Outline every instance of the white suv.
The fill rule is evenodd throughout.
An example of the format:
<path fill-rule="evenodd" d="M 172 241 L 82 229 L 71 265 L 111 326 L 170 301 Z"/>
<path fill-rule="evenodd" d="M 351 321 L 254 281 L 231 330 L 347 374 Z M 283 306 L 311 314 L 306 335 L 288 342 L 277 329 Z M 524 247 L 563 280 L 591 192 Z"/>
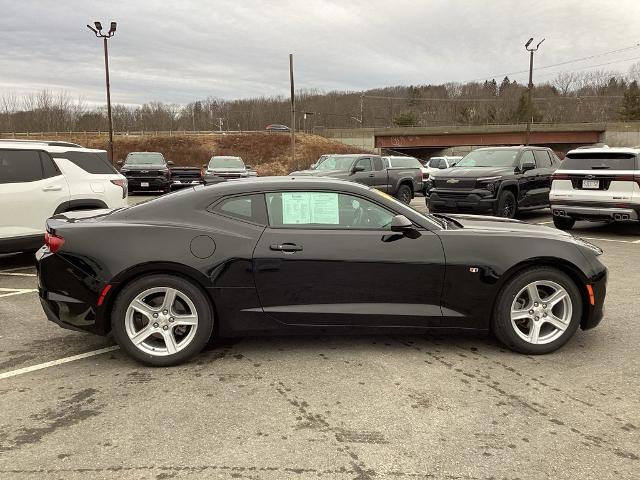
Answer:
<path fill-rule="evenodd" d="M 55 214 L 67 211 L 122 207 L 126 205 L 127 189 L 127 179 L 118 173 L 108 161 L 105 151 L 89 149 L 65 142 L 51 142 L 0 140 L 0 253 L 34 250 L 42 246 L 46 219 Z"/>
<path fill-rule="evenodd" d="M 550 200 L 554 223 L 557 228 L 566 230 L 572 228 L 576 220 L 585 220 L 615 222 L 629 222 L 638 221 L 640 216 L 640 148 L 616 148 L 601 147 L 597 148 L 581 148 L 569 151 L 559 167 L 552 176 L 552 185 L 550 193 Z"/>

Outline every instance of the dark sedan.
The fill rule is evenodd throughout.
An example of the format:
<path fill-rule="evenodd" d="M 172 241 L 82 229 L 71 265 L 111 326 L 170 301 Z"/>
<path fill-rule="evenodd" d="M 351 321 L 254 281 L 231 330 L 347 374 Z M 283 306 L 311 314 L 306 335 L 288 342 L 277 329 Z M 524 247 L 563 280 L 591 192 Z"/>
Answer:
<path fill-rule="evenodd" d="M 64 327 L 105 335 L 111 332 L 124 350 L 139 361 L 159 367 L 181 363 L 199 352 L 212 337 L 264 334 L 366 332 L 420 332 L 429 329 L 470 329 L 492 332 L 511 349 L 528 354 L 549 353 L 567 342 L 579 327 L 586 329 L 596 326 L 602 318 L 607 271 L 598 259 L 601 249 L 561 231 L 511 220 L 459 215 L 424 215 L 376 190 L 352 182 L 304 177 L 272 177 L 194 187 L 128 208 L 113 211 L 64 213 L 48 220 L 46 244 L 37 254 L 41 304 L 49 319 Z"/>

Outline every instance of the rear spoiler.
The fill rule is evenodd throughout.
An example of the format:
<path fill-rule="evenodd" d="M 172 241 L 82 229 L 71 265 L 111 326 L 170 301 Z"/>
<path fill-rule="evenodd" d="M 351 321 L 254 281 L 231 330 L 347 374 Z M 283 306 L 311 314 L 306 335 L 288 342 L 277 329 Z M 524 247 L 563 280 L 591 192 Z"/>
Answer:
<path fill-rule="evenodd" d="M 70 211 L 57 214 L 46 220 L 46 231 L 50 233 L 55 233 L 57 227 L 59 227 L 65 224 L 74 223 L 82 221 L 89 221 L 93 222 L 98 221 L 115 210 L 117 209 L 97 209 L 93 210 L 84 210 Z"/>

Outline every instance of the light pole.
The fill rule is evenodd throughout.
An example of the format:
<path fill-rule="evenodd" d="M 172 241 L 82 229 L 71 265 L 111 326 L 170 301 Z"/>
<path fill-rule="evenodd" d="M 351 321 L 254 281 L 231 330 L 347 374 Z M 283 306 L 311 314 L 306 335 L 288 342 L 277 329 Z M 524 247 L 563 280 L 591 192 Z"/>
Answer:
<path fill-rule="evenodd" d="M 291 134 L 291 158 L 292 168 L 298 170 L 298 166 L 297 162 L 295 158 L 295 130 L 296 128 L 295 123 L 296 119 L 295 108 L 295 98 L 293 60 L 293 54 L 289 54 L 290 87 L 291 103 L 291 128 L 290 126 Z"/>
<path fill-rule="evenodd" d="M 529 48 L 534 39 L 530 38 L 525 45 L 525 49 L 530 52 L 530 60 L 529 77 L 528 90 L 527 121 L 525 141 L 525 145 L 529 145 L 530 140 L 531 126 L 533 111 L 532 96 L 533 84 L 532 80 L 533 66 L 534 52 L 537 51 L 540 46 L 544 41 L 544 38 L 534 47 Z"/>
<path fill-rule="evenodd" d="M 102 26 L 100 21 L 94 22 L 95 28 L 89 25 L 86 26 L 95 33 L 96 37 L 103 39 L 104 47 L 106 81 L 107 104 L 109 139 L 109 153 L 110 161 L 113 165 L 114 163 L 113 130 L 112 119 L 110 93 L 109 67 L 108 60 L 108 51 L 107 40 L 115 34 L 117 25 L 116 22 L 111 22 L 109 31 L 106 34 L 102 32 Z"/>

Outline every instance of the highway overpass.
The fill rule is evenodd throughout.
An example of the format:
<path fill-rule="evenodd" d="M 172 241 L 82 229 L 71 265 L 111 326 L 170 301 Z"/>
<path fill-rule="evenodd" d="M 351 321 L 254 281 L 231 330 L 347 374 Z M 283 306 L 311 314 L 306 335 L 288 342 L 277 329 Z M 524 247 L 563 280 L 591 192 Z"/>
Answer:
<path fill-rule="evenodd" d="M 476 147 L 495 145 L 519 145 L 525 142 L 525 124 L 517 125 L 440 126 L 434 127 L 408 127 L 318 130 L 317 133 L 350 145 L 385 153 L 392 152 L 404 153 L 422 158 L 445 154 L 451 155 L 464 154 Z M 529 144 L 548 146 L 562 155 L 567 151 L 578 146 L 603 143 L 613 146 L 631 146 L 640 145 L 640 121 L 627 123 L 608 123 L 538 124 L 533 125 Z"/>

